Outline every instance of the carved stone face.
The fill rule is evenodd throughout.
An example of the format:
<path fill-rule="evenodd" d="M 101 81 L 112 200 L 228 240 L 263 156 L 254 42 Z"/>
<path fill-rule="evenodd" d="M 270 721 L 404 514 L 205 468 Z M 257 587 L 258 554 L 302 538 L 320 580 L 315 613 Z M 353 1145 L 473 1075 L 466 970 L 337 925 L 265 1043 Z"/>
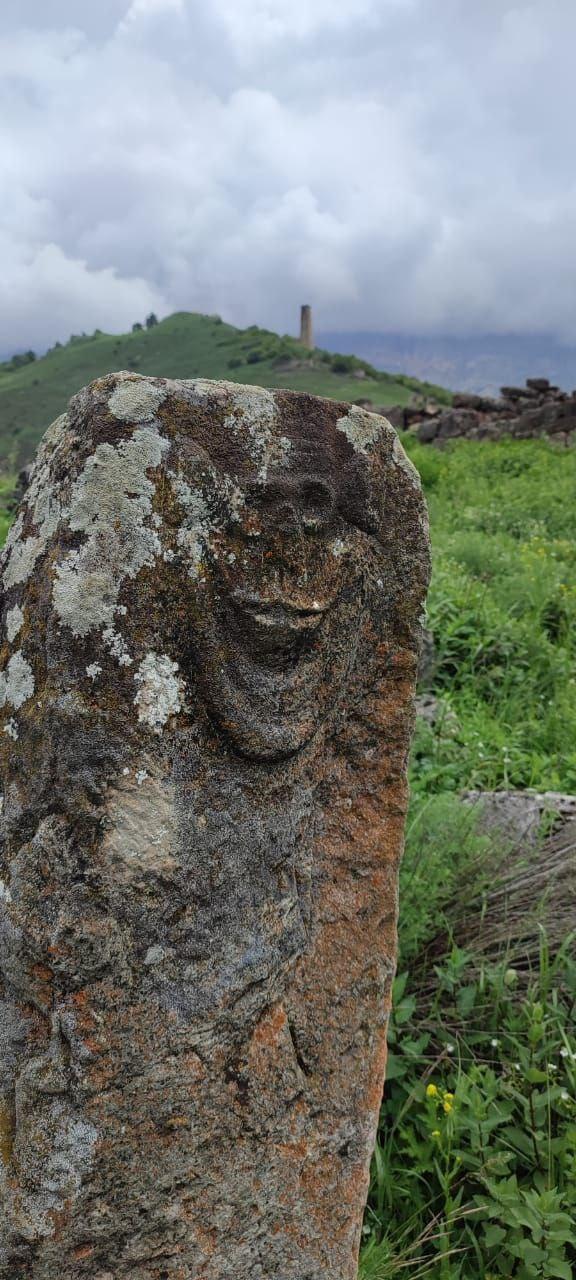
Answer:
<path fill-rule="evenodd" d="M 208 711 L 236 750 L 248 757 L 273 760 L 294 754 L 309 741 L 338 699 L 355 656 L 357 638 L 364 614 L 362 562 L 366 560 L 366 535 L 345 519 L 338 483 L 327 472 L 326 460 L 306 458 L 301 469 L 292 457 L 290 469 L 275 468 L 264 476 L 242 481 L 237 477 L 219 481 L 211 467 L 206 505 L 228 512 L 203 543 L 192 601 L 192 634 L 191 659 Z"/>
<path fill-rule="evenodd" d="M 397 631 L 410 611 L 405 589 L 421 544 L 418 483 L 390 425 L 375 414 L 302 395 L 200 380 L 188 383 L 111 374 L 80 393 L 46 435 L 28 493 L 4 550 L 2 564 L 8 640 L 16 643 L 0 674 L 0 695 L 10 715 L 4 733 L 18 741 L 20 708 L 28 705 L 42 675 L 45 645 L 55 645 L 62 667 L 57 684 L 80 690 L 88 705 L 100 708 L 108 726 L 111 711 L 152 742 L 184 716 L 201 717 L 202 705 L 234 751 L 252 760 L 280 760 L 300 751 L 336 711 L 369 629 L 382 640 L 392 616 Z M 50 602 L 46 640 L 25 630 L 27 590 L 38 571 Z M 408 511 L 402 540 L 393 534 Z M 49 552 L 49 588 L 42 562 Z"/>

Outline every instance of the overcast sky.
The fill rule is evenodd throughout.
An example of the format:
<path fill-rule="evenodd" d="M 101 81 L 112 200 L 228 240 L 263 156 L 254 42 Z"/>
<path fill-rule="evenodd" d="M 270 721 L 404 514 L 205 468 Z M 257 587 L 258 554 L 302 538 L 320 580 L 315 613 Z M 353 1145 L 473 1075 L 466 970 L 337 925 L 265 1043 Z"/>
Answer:
<path fill-rule="evenodd" d="M 0 19 L 0 352 L 44 346 L 94 326 L 121 331 L 152 309 L 163 315 L 177 308 L 219 313 L 232 323 L 295 330 L 299 303 L 312 302 L 318 328 L 387 330 L 411 333 L 547 332 L 576 342 L 576 72 L 576 2 L 569 0 L 244 0 L 1 0 Z"/>

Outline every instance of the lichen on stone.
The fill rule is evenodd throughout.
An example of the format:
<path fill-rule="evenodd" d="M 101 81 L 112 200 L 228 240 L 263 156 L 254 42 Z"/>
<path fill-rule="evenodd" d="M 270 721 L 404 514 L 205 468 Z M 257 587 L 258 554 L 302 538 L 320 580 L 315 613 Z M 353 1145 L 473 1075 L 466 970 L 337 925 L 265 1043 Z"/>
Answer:
<path fill-rule="evenodd" d="M 351 406 L 350 411 L 336 422 L 336 428 L 346 436 L 356 451 L 364 455 L 368 455 L 372 446 L 378 441 L 387 428 L 392 430 L 386 419 L 363 409 L 359 406 Z"/>
<path fill-rule="evenodd" d="M 212 528 L 211 517 L 203 494 L 199 490 L 193 491 L 184 479 L 172 473 L 171 478 L 173 489 L 184 514 L 184 518 L 178 530 L 177 541 L 180 548 L 186 552 L 190 561 L 188 571 L 191 577 L 197 576 L 200 570 L 202 560 Z M 163 557 L 167 559 L 167 552 Z"/>
<path fill-rule="evenodd" d="M 108 401 L 108 408 L 115 417 L 123 421 L 132 422 L 138 422 L 149 421 L 155 417 L 160 406 L 166 398 L 166 388 L 153 386 L 148 380 L 141 378 L 137 375 L 128 375 L 119 380 Z"/>
<path fill-rule="evenodd" d="M 20 649 L 10 659 L 4 672 L 0 672 L 0 708 L 8 704 L 18 710 L 34 693 L 35 684 L 33 670 Z"/>
<path fill-rule="evenodd" d="M 230 398 L 229 408 L 224 424 L 231 429 L 237 429 L 240 422 L 244 426 L 249 438 L 250 451 L 258 468 L 258 479 L 265 484 L 271 465 L 280 466 L 287 460 L 291 447 L 291 441 L 277 432 L 278 414 L 274 392 L 259 387 L 228 384 Z"/>
<path fill-rule="evenodd" d="M 135 681 L 139 687 L 134 700 L 138 713 L 138 720 L 159 734 L 170 717 L 182 709 L 184 697 L 184 680 L 177 674 L 180 666 L 165 654 L 158 654 L 151 651 L 144 658 L 135 674 Z"/>
<path fill-rule="evenodd" d="M 24 523 L 24 511 L 20 512 L 8 535 L 3 554 L 4 571 L 3 582 L 6 589 L 27 581 L 37 561 L 45 550 L 49 540 L 58 527 L 62 512 L 60 497 L 51 482 L 50 465 L 54 451 L 63 443 L 69 423 L 67 415 L 63 414 L 52 423 L 43 437 L 31 475 L 25 498 L 25 503 L 33 523 L 37 528 L 37 533 L 26 538 L 22 538 Z"/>
<path fill-rule="evenodd" d="M 394 460 L 399 467 L 403 470 L 414 487 L 419 490 L 421 486 L 420 476 L 416 468 L 407 455 L 396 433 L 394 432 L 392 447 L 392 453 Z M 389 423 L 391 432 L 394 430 Z"/>
<path fill-rule="evenodd" d="M 102 633 L 103 640 L 110 653 L 118 662 L 119 666 L 128 666 L 132 665 L 133 660 L 129 652 L 125 641 L 122 635 L 111 627 L 106 627 Z"/>
<path fill-rule="evenodd" d="M 6 630 L 9 643 L 12 643 L 21 629 L 24 622 L 24 615 L 22 610 L 19 605 L 15 605 L 12 609 L 8 610 L 6 617 Z"/>
<path fill-rule="evenodd" d="M 86 540 L 80 548 L 70 552 L 57 568 L 53 592 L 54 605 L 61 621 L 77 636 L 86 636 L 91 630 L 112 625 L 123 578 L 134 578 L 145 565 L 151 565 L 162 549 L 156 530 L 146 527 L 145 521 L 152 513 L 154 485 L 147 475 L 147 469 L 159 466 L 170 444 L 152 427 L 142 427 L 116 446 L 102 442 L 88 460 L 73 487 L 67 518 L 71 531 L 86 533 Z"/>

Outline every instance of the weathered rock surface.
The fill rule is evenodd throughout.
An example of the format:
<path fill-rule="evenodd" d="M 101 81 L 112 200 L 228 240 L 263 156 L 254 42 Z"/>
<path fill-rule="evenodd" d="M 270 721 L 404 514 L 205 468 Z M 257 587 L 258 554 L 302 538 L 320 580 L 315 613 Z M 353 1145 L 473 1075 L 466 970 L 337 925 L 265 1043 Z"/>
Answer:
<path fill-rule="evenodd" d="M 0 661 L 0 745 L 5 797 L 0 892 L 0 1065 L 3 1169 L 0 1190 L 0 1276 L 5 1280 L 328 1280 L 352 1280 L 384 1074 L 386 1024 L 396 948 L 396 885 L 406 802 L 406 766 L 428 562 L 426 517 L 417 477 L 386 420 L 348 405 L 228 383 L 177 382 L 120 374 L 103 378 L 78 394 L 46 435 L 2 559 L 4 635 Z"/>

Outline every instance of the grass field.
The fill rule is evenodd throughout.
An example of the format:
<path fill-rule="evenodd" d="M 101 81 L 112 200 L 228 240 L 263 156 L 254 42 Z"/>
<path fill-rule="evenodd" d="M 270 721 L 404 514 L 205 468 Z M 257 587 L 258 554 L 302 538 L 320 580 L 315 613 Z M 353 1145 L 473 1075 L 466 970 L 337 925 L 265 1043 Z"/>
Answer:
<path fill-rule="evenodd" d="M 113 370 L 128 369 L 147 375 L 188 378 L 199 376 L 307 391 L 351 402 L 362 396 L 380 405 L 407 403 L 415 390 L 449 401 L 449 393 L 412 379 L 380 373 L 354 356 L 337 357 L 319 350 L 310 353 L 292 338 L 253 327 L 243 331 L 221 322 L 219 318 L 184 312 L 173 315 L 153 327 L 122 335 L 97 334 L 72 338 L 65 346 L 55 347 L 44 358 L 13 368 L 11 361 L 0 366 L 0 466 L 9 473 L 30 460 L 44 428 L 62 412 L 72 394 L 95 378 Z"/>
<path fill-rule="evenodd" d="M 571 1280 L 576 1266 L 576 974 L 573 937 L 551 950 L 545 925 L 554 910 L 554 889 L 530 905 L 537 924 L 520 959 L 509 945 L 486 955 L 480 943 L 492 909 L 490 895 L 512 854 L 477 831 L 475 815 L 457 797 L 466 788 L 528 788 L 576 791 L 576 451 L 557 449 L 545 441 L 455 442 L 440 452 L 409 437 L 403 441 L 422 476 L 430 507 L 434 570 L 428 608 L 436 655 L 429 686 L 443 708 L 434 725 L 418 721 L 411 762 L 412 798 L 401 890 L 400 959 L 390 1036 L 390 1060 L 365 1222 L 361 1280 L 430 1276 L 434 1280 Z M 519 878 L 529 879 L 539 852 L 515 851 Z M 463 940 L 456 928 L 468 906 L 478 931 Z M 263 382 L 266 369 L 258 364 L 250 376 Z M 310 389 L 325 391 L 331 388 L 316 379 Z"/>
<path fill-rule="evenodd" d="M 400 898 L 400 950 L 386 1087 L 364 1230 L 361 1280 L 429 1276 L 434 1280 L 569 1279 L 576 1273 L 576 934 L 551 951 L 546 930 L 555 920 L 562 886 L 576 887 L 576 850 L 573 843 L 563 853 L 566 879 L 556 884 L 551 874 L 542 898 L 529 897 L 530 916 L 519 921 L 526 943 L 485 952 L 483 945 L 496 901 L 501 933 L 511 935 L 515 926 L 514 884 L 542 870 L 539 850 L 505 848 L 477 832 L 475 814 L 457 799 L 466 788 L 533 788 L 576 792 L 576 451 L 556 450 L 546 442 L 456 443 L 442 452 L 404 440 L 423 478 L 430 506 L 434 568 L 428 611 L 437 651 L 431 689 L 445 709 L 433 728 L 419 720 L 410 764 L 412 797 Z M 512 888 L 498 892 L 513 858 Z"/>

